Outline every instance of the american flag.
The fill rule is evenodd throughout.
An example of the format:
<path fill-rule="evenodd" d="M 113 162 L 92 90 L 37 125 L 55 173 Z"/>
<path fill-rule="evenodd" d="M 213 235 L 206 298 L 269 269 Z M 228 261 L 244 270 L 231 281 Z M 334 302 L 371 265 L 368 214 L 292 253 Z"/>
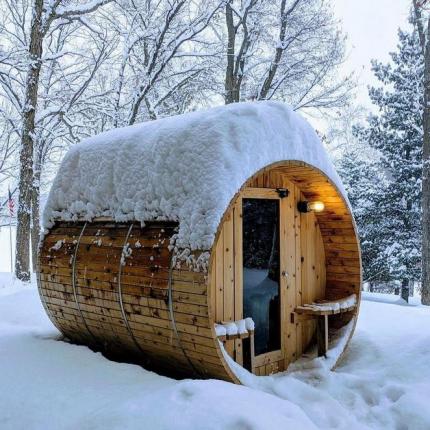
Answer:
<path fill-rule="evenodd" d="M 13 217 L 14 215 L 15 204 L 11 193 L 9 188 L 8 191 L 8 198 L 7 207 L 8 205 L 9 213 L 10 217 Z"/>

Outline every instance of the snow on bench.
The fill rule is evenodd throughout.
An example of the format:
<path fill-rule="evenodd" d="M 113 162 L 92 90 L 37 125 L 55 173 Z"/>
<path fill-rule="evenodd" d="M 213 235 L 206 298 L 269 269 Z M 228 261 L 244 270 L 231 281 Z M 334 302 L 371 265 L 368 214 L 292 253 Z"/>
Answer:
<path fill-rule="evenodd" d="M 252 318 L 246 318 L 236 321 L 227 322 L 221 323 L 215 323 L 215 331 L 217 336 L 221 341 L 228 340 L 237 339 L 241 339 L 246 338 L 253 334 L 255 328 L 255 324 Z"/>
<path fill-rule="evenodd" d="M 357 305 L 357 297 L 355 293 L 347 297 L 335 300 L 324 300 L 296 307 L 295 313 L 311 318 L 317 318 L 317 327 L 316 332 L 317 336 L 318 356 L 326 356 L 328 349 L 329 342 L 328 335 L 328 316 L 350 311 L 352 311 Z"/>
<path fill-rule="evenodd" d="M 316 316 L 332 315 L 350 311 L 354 309 L 357 305 L 357 298 L 355 293 L 350 296 L 336 300 L 324 301 L 326 300 L 311 303 L 296 307 L 295 312 L 299 314 L 315 315 Z"/>

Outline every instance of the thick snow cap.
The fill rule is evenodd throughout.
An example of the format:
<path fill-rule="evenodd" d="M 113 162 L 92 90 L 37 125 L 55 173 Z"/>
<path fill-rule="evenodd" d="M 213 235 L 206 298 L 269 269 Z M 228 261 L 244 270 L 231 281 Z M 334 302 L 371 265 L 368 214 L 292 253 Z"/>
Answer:
<path fill-rule="evenodd" d="M 43 216 L 43 225 L 45 232 L 52 226 L 55 219 L 74 220 L 81 218 L 88 220 L 100 216 L 109 216 L 118 221 L 136 220 L 142 222 L 152 220 L 171 220 L 180 222 L 176 244 L 178 248 L 210 250 L 212 245 L 219 223 L 231 200 L 244 182 L 262 168 L 276 162 L 288 160 L 303 161 L 323 171 L 345 195 L 339 178 L 331 164 L 319 138 L 309 124 L 289 107 L 279 102 L 264 101 L 234 104 L 162 119 L 113 130 L 88 139 L 70 149 L 64 159 L 52 186 Z"/>

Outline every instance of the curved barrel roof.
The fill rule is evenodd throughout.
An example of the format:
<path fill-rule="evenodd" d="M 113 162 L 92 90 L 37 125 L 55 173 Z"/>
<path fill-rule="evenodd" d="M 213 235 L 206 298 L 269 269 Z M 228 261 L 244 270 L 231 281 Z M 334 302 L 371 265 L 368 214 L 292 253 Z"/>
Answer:
<path fill-rule="evenodd" d="M 112 130 L 90 138 L 72 147 L 65 156 L 52 186 L 43 214 L 43 228 L 48 230 L 58 218 L 65 220 L 84 219 L 90 220 L 95 217 L 108 216 L 117 221 L 137 220 L 142 222 L 152 220 L 172 220 L 180 222 L 175 245 L 180 248 L 199 249 L 210 249 L 220 221 L 231 200 L 245 181 L 262 168 L 276 162 L 290 160 L 303 161 L 321 170 L 332 180 L 346 199 L 344 190 L 320 140 L 308 122 L 286 105 L 280 102 L 265 101 L 232 104 Z"/>

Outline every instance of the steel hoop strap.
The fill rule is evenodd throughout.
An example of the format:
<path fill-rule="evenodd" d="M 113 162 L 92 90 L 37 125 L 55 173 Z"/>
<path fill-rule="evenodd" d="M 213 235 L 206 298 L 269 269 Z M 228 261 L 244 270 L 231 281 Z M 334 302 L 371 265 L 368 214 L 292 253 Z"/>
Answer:
<path fill-rule="evenodd" d="M 74 298 L 80 315 L 85 326 L 90 336 L 94 339 L 95 343 L 99 343 L 97 339 L 90 329 L 83 315 L 77 295 L 76 286 L 76 265 L 77 255 L 81 239 L 87 225 L 86 221 L 80 233 L 74 252 L 73 256 L 72 273 L 72 285 Z"/>
<path fill-rule="evenodd" d="M 37 276 L 36 281 L 37 279 L 37 286 L 40 298 L 43 306 L 51 321 L 55 325 L 54 321 L 55 321 L 48 306 L 43 292 L 41 280 L 41 272 L 40 261 L 38 261 L 37 264 L 36 270 Z M 40 251 L 38 248 L 38 252 L 37 259 L 39 260 L 40 256 L 39 255 Z"/>
<path fill-rule="evenodd" d="M 173 259 L 171 254 L 169 265 L 168 291 L 168 305 L 170 317 L 173 329 L 178 342 L 178 345 L 193 371 L 195 375 L 201 377 L 201 373 L 197 370 L 192 361 L 186 353 L 181 341 L 177 328 L 174 315 L 173 302 L 172 288 L 173 282 L 172 283 L 173 269 Z"/>
<path fill-rule="evenodd" d="M 122 271 L 122 263 L 124 254 L 128 241 L 130 235 L 134 224 L 131 224 L 128 230 L 122 250 L 122 255 L 119 263 L 118 282 L 118 293 L 120 308 L 123 320 L 125 324 L 129 334 L 131 337 L 134 343 L 138 349 L 142 354 L 146 354 L 145 353 L 138 342 L 133 333 L 130 326 L 125 312 L 122 295 L 121 277 Z"/>

